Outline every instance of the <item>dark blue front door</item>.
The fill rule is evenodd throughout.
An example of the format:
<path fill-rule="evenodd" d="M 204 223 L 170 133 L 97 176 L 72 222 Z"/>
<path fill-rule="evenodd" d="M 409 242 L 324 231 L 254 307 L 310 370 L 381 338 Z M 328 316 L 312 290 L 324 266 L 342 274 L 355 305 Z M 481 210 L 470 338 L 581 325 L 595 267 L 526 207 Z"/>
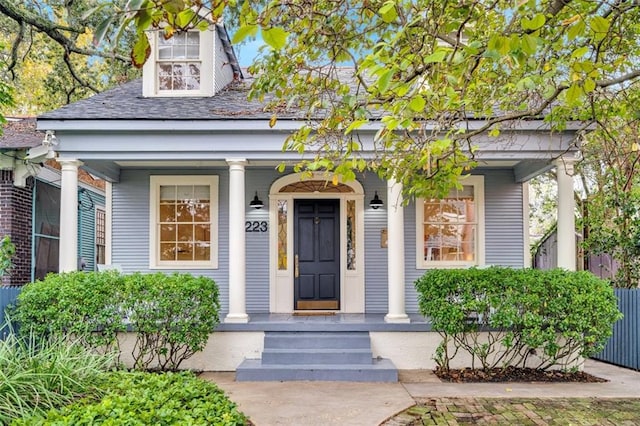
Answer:
<path fill-rule="evenodd" d="M 339 200 L 330 200 L 295 200 L 294 207 L 294 248 L 295 252 L 294 261 L 294 301 L 296 310 L 339 310 L 340 279 L 339 220 Z"/>

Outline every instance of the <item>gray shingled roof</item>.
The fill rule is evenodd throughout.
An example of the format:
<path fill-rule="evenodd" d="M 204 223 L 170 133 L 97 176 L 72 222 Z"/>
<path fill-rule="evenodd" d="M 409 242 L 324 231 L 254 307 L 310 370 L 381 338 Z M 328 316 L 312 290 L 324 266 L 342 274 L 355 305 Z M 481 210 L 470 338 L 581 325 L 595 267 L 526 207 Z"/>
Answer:
<path fill-rule="evenodd" d="M 234 82 L 213 97 L 152 97 L 146 98 L 142 96 L 142 79 L 137 79 L 91 97 L 62 107 L 62 108 L 40 115 L 37 120 L 181 120 L 259 119 L 267 119 L 271 118 L 271 113 L 265 112 L 262 104 L 258 102 L 251 102 L 247 100 L 248 87 L 251 81 Z"/>
<path fill-rule="evenodd" d="M 250 101 L 246 98 L 254 77 L 243 71 L 244 80 L 234 81 L 221 91 L 212 97 L 150 97 L 146 98 L 142 96 L 142 78 L 121 85 L 115 88 L 39 116 L 37 120 L 207 120 L 270 119 L 274 112 L 265 110 L 266 102 Z M 278 120 L 301 119 L 304 112 L 294 106 L 278 109 Z M 354 68 L 337 68 L 338 77 L 350 84 L 355 93 L 356 82 L 353 76 Z M 315 109 L 315 115 L 318 119 L 324 115 L 322 109 Z"/>
<path fill-rule="evenodd" d="M 37 120 L 231 120 L 269 120 L 274 112 L 265 109 L 266 102 L 250 101 L 246 98 L 254 78 L 250 76 L 242 80 L 233 82 L 220 92 L 211 97 L 142 97 L 142 78 L 121 85 L 112 89 L 39 116 Z M 304 119 L 304 112 L 294 106 L 278 109 L 278 120 L 296 119 Z M 349 83 L 354 93 L 357 90 L 352 68 L 338 68 L 338 78 Z M 381 111 L 370 110 L 369 114 L 372 119 L 380 118 Z M 322 109 L 316 109 L 314 113 L 316 119 L 324 116 Z M 468 120 L 483 119 L 468 112 Z M 504 114 L 496 107 L 495 116 Z"/>
<path fill-rule="evenodd" d="M 18 119 L 13 119 L 9 118 L 7 122 L 2 127 L 3 133 L 0 137 L 0 149 L 20 149 L 29 148 L 40 145 L 44 137 L 44 133 L 36 130 L 36 122 L 35 118 L 31 117 L 30 118 Z"/>

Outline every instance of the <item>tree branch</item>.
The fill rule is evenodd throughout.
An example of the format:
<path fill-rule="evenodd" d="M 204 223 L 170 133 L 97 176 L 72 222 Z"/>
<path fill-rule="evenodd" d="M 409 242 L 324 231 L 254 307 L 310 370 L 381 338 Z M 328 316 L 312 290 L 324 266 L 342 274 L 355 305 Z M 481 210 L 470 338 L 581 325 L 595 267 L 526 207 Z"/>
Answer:
<path fill-rule="evenodd" d="M 15 38 L 12 44 L 10 56 L 10 61 L 8 64 L 7 69 L 11 74 L 11 78 L 15 80 L 15 73 L 14 69 L 18 62 L 18 52 L 20 45 L 23 40 L 25 31 L 25 25 L 22 23 L 20 23 L 18 33 Z"/>
<path fill-rule="evenodd" d="M 565 7 L 573 0 L 552 0 L 547 9 L 547 13 L 548 13 L 554 16 L 558 14 Z"/>
<path fill-rule="evenodd" d="M 607 80 L 600 80 L 596 82 L 597 86 L 602 88 L 611 87 L 609 86 L 620 84 L 634 79 L 640 77 L 640 69 L 636 69 L 626 74 L 624 74 L 616 78 Z"/>
<path fill-rule="evenodd" d="M 42 18 L 23 9 L 19 9 L 9 0 L 0 0 L 0 14 L 3 14 L 22 26 L 26 24 L 45 34 L 51 39 L 63 47 L 66 52 L 76 53 L 81 55 L 115 59 L 124 62 L 131 62 L 129 57 L 113 53 L 107 53 L 94 49 L 87 49 L 78 47 L 70 38 L 64 35 L 62 31 L 67 31 L 77 34 L 81 34 L 85 32 L 85 28 L 77 28 L 58 25 L 48 20 Z"/>
<path fill-rule="evenodd" d="M 66 65 L 72 77 L 82 86 L 88 88 L 96 93 L 101 92 L 97 88 L 81 78 L 75 71 L 74 65 L 72 64 L 69 53 L 66 51 L 63 57 Z"/>

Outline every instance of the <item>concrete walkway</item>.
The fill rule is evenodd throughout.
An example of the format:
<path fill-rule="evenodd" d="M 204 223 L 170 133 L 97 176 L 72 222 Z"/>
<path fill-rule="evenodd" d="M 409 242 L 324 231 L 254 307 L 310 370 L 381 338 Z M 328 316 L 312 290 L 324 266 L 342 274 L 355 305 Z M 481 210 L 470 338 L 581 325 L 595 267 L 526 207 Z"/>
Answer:
<path fill-rule="evenodd" d="M 478 383 L 461 384 L 443 383 L 430 371 L 401 371 L 399 383 L 303 382 L 235 382 L 233 373 L 205 373 L 201 376 L 218 384 L 250 419 L 258 426 L 291 425 L 339 425 L 376 426 L 398 413 L 415 404 L 415 399 L 434 398 L 640 398 L 640 373 L 591 360 L 585 362 L 585 372 L 610 381 L 606 383 Z"/>

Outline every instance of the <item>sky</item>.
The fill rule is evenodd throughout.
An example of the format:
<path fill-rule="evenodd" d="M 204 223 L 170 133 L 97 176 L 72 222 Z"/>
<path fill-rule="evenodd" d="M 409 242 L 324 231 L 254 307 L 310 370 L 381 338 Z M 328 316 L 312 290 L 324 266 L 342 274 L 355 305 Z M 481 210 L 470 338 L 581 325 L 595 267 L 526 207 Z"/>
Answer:
<path fill-rule="evenodd" d="M 259 34 L 255 40 L 249 40 L 241 44 L 237 44 L 233 46 L 240 65 L 242 67 L 247 67 L 251 65 L 253 60 L 258 54 L 258 50 L 264 43 L 260 35 Z"/>

